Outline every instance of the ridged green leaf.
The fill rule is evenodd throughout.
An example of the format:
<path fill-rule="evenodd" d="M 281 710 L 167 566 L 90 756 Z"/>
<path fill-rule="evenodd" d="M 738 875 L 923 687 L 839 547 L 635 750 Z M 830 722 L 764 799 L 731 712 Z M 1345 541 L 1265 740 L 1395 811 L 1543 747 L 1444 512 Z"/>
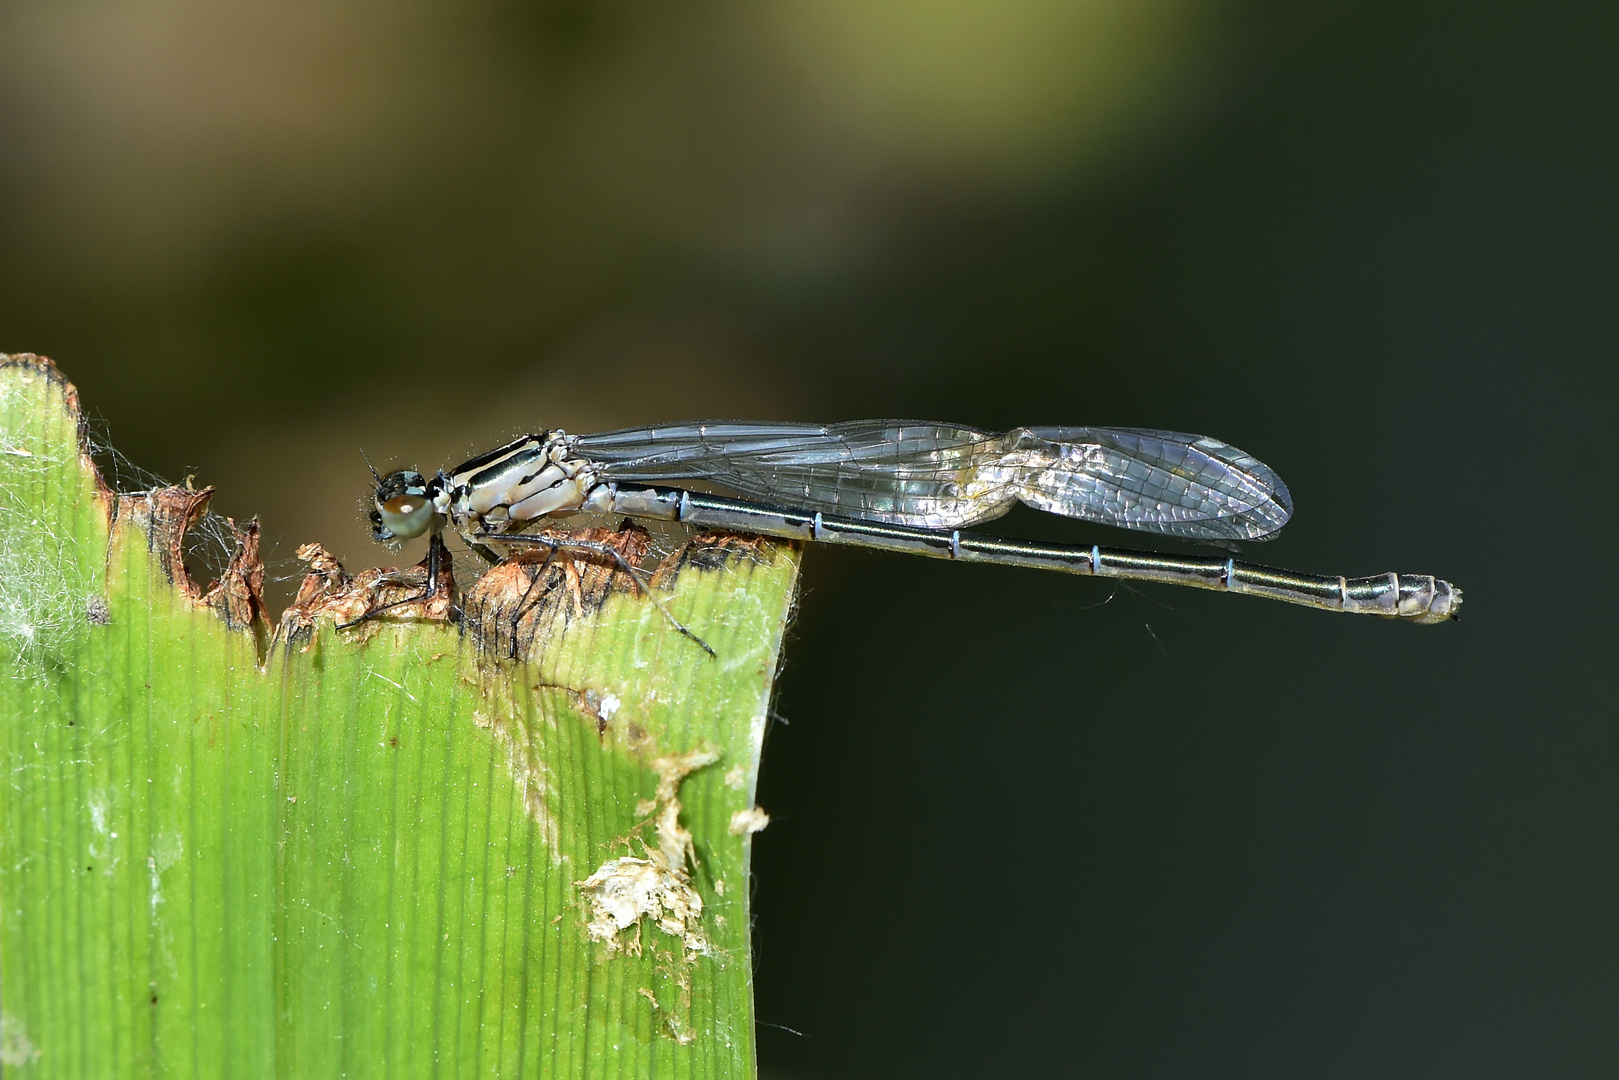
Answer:
<path fill-rule="evenodd" d="M 181 535 L 208 497 L 184 488 L 117 497 L 102 488 L 82 447 L 75 392 L 46 360 L 0 357 L 0 645 L 6 678 L 0 709 L 0 1062 L 20 1076 L 753 1076 L 754 1070 L 747 882 L 753 794 L 772 681 L 796 583 L 797 551 L 789 545 L 701 536 L 669 558 L 649 591 L 611 568 L 557 560 L 499 567 L 462 598 L 458 622 L 422 617 L 446 606 L 410 605 L 344 630 L 341 613 L 409 593 L 410 578 L 347 577 L 316 548 L 300 605 L 273 635 L 259 612 L 255 529 L 239 530 L 237 559 L 210 591 L 193 587 L 180 562 Z M 629 551 L 644 539 L 630 532 L 608 535 Z"/>

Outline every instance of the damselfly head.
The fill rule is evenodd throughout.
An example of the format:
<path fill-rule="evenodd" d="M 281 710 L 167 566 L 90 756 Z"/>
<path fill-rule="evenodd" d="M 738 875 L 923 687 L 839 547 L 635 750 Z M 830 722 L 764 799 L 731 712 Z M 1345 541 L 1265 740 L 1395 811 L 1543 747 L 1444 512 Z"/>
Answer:
<path fill-rule="evenodd" d="M 407 469 L 388 474 L 377 482 L 374 499 L 374 508 L 369 514 L 375 538 L 380 541 L 405 540 L 419 536 L 428 531 L 434 521 L 435 511 L 427 482 L 419 473 Z"/>

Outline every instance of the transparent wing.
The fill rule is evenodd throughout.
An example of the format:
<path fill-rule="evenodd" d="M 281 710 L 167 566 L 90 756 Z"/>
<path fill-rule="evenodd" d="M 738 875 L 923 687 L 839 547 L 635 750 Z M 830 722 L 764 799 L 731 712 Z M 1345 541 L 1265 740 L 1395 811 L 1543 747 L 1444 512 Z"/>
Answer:
<path fill-rule="evenodd" d="M 1225 443 L 1199 436 L 1143 429 L 1063 427 L 1020 428 L 1005 434 L 921 421 L 871 420 L 828 425 L 710 422 L 646 427 L 578 437 L 574 451 L 603 465 L 603 478 L 618 481 L 700 480 L 773 504 L 894 523 L 941 529 L 964 527 L 1001 516 L 1018 500 L 1046 511 L 1137 530 L 1198 539 L 1262 539 L 1278 530 L 1291 513 L 1290 497 L 1278 476 L 1263 463 Z"/>
<path fill-rule="evenodd" d="M 1220 440 L 1195 435 L 1149 429 L 1070 427 L 1034 427 L 1011 431 L 1006 463 L 1019 469 L 1019 499 L 1040 509 L 1137 530 L 1187 538 L 1236 541 L 1269 539 L 1287 522 L 1292 512 L 1290 493 L 1278 475 L 1258 459 Z"/>
<path fill-rule="evenodd" d="M 701 480 L 756 499 L 779 505 L 873 520 L 935 528 L 954 528 L 1000 516 L 1016 501 L 1015 491 L 992 492 L 975 483 L 983 469 L 997 462 L 1005 447 L 1005 437 L 971 428 L 924 422 L 872 420 L 827 425 L 713 422 L 659 426 L 580 436 L 575 451 L 604 465 L 603 477 L 615 481 Z"/>

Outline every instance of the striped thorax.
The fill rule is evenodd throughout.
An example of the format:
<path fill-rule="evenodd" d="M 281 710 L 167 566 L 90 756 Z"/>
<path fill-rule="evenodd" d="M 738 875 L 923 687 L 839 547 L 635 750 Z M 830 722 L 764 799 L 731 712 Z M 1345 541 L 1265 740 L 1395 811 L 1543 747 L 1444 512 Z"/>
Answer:
<path fill-rule="evenodd" d="M 482 526 L 499 526 L 507 522 L 524 521 L 580 510 L 597 481 L 598 468 L 587 459 L 572 454 L 573 439 L 560 429 L 537 436 L 531 434 L 469 461 L 438 479 L 441 489 L 435 501 L 441 512 L 464 534 L 486 531 Z"/>

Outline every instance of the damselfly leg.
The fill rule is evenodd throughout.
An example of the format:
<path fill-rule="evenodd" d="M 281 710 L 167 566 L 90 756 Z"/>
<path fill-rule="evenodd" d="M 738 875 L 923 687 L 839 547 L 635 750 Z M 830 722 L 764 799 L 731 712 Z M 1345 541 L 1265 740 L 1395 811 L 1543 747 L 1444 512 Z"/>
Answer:
<path fill-rule="evenodd" d="M 698 645 L 712 658 L 717 656 L 709 645 L 677 619 L 652 589 L 652 576 L 642 569 L 629 562 L 617 548 L 607 542 L 552 534 L 494 533 L 485 531 L 474 534 L 479 543 L 528 544 L 549 549 L 543 566 L 548 565 L 560 551 L 567 550 L 584 552 L 610 560 L 629 576 L 639 595 L 649 600 L 675 630 Z M 540 574 L 536 573 L 518 606 L 512 620 L 513 646 L 515 651 L 517 626 Z"/>
<path fill-rule="evenodd" d="M 451 555 L 439 532 L 434 532 L 430 538 L 428 554 L 426 560 L 426 581 L 424 591 L 374 607 L 354 619 L 338 624 L 336 628 L 340 630 L 348 629 L 385 615 L 389 612 L 412 605 L 428 603 L 439 595 L 441 583 L 448 580 L 445 571 L 450 565 Z M 376 586 L 408 584 L 399 577 L 399 572 L 391 572 L 377 580 Z"/>

